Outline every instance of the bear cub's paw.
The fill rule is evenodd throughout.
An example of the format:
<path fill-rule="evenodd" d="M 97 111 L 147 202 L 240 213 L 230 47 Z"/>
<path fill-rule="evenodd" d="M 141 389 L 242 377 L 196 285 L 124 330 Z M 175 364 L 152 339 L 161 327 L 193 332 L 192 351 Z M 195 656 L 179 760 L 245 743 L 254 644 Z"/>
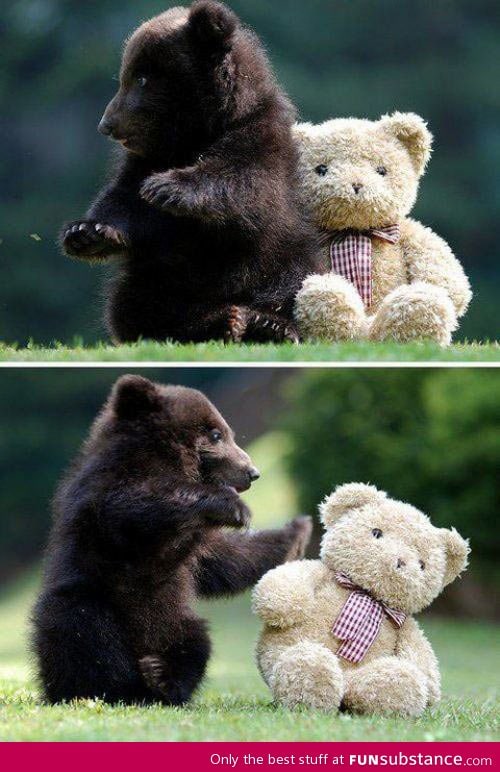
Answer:
<path fill-rule="evenodd" d="M 286 526 L 286 530 L 290 532 L 294 538 L 286 559 L 288 561 L 300 560 L 304 556 L 311 537 L 313 526 L 311 517 L 307 516 L 301 516 L 295 518 Z"/>
<path fill-rule="evenodd" d="M 228 486 L 221 486 L 221 488 L 208 504 L 205 516 L 209 525 L 242 528 L 248 527 L 251 517 L 251 513 L 248 507 L 239 496 L 236 490 Z"/>
<path fill-rule="evenodd" d="M 163 661 L 159 656 L 153 655 L 149 655 L 142 657 L 139 661 L 139 669 L 144 680 L 149 689 L 155 692 L 162 692 L 166 691 L 166 684 L 164 678 L 164 665 Z"/>
<path fill-rule="evenodd" d="M 188 214 L 194 204 L 194 193 L 191 185 L 187 184 L 189 182 L 189 178 L 186 172 L 182 173 L 176 169 L 170 171 L 157 173 L 150 176 L 145 180 L 141 187 L 140 192 L 141 198 L 149 204 L 167 213 L 178 215 Z"/>
<path fill-rule="evenodd" d="M 276 314 L 252 310 L 247 321 L 247 325 L 244 340 L 249 342 L 264 343 L 269 342 L 280 343 L 287 342 L 295 344 L 299 344 L 299 335 L 294 325 L 287 319 Z"/>
<path fill-rule="evenodd" d="M 247 328 L 248 320 L 251 311 L 248 308 L 234 305 L 230 307 L 227 322 L 227 328 L 224 335 L 224 343 L 239 343 L 242 341 Z"/>
<path fill-rule="evenodd" d="M 250 309 L 244 306 L 232 306 L 229 311 L 226 331 L 224 337 L 225 343 L 236 342 L 234 343 L 247 342 L 262 343 L 271 342 L 278 343 L 289 342 L 295 344 L 299 344 L 299 335 L 293 324 L 288 320 L 276 314 Z"/>
<path fill-rule="evenodd" d="M 66 254 L 75 257 L 91 258 L 98 259 L 121 251 L 127 247 L 127 237 L 119 230 L 109 225 L 93 221 L 77 221 L 68 224 L 64 227 L 61 236 L 62 246 Z"/>

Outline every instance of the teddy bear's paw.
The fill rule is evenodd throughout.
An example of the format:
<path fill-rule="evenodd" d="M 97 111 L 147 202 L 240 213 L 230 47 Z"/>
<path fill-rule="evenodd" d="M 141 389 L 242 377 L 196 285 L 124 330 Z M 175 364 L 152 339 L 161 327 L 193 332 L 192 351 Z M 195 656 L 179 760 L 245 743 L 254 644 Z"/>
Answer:
<path fill-rule="evenodd" d="M 354 340 L 363 337 L 366 325 L 364 305 L 355 287 L 344 278 L 334 273 L 312 275 L 305 279 L 302 286 L 297 295 L 295 303 L 295 316 L 301 336 L 310 340 L 318 339 L 328 341 Z"/>
<path fill-rule="evenodd" d="M 366 714 L 397 714 L 408 717 L 415 717 L 421 715 L 427 706 L 429 696 L 426 679 L 416 665 L 411 662 L 400 660 L 395 657 L 382 657 L 365 666 L 361 666 L 350 674 L 344 700 L 345 707 L 354 712 Z"/>
<path fill-rule="evenodd" d="M 280 656 L 269 678 L 269 685 L 276 701 L 285 706 L 291 708 L 300 705 L 325 711 L 337 710 L 341 704 L 344 688 L 344 677 L 339 663 L 335 655 L 324 646 L 320 644 L 308 641 L 303 641 L 283 651 Z"/>
<path fill-rule="evenodd" d="M 401 342 L 426 339 L 431 340 L 444 347 L 450 345 L 452 333 L 457 327 L 457 316 L 451 299 L 443 288 L 423 282 L 418 282 L 411 285 L 405 285 L 394 290 L 383 300 L 378 311 L 372 321 L 369 335 L 370 339 L 379 341 L 391 339 Z"/>

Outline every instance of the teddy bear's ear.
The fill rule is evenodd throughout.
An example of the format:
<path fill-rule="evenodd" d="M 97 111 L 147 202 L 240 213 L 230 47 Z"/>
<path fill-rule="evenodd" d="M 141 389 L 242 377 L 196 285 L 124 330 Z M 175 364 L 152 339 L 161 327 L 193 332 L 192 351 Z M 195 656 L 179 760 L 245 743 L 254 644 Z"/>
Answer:
<path fill-rule="evenodd" d="M 313 124 L 309 122 L 295 123 L 292 128 L 292 133 L 294 137 L 297 141 L 302 142 L 308 139 L 313 128 Z"/>
<path fill-rule="evenodd" d="M 413 113 L 403 113 L 397 112 L 391 115 L 387 115 L 382 117 L 379 123 L 380 127 L 386 132 L 394 136 L 404 145 L 408 152 L 412 161 L 414 167 L 418 175 L 422 175 L 429 160 L 431 152 L 433 138 L 423 118 Z"/>
<path fill-rule="evenodd" d="M 238 25 L 238 18 L 232 11 L 223 4 L 214 0 L 197 0 L 191 6 L 189 14 L 189 30 L 200 46 L 213 52 L 217 50 L 228 50 L 230 46 L 230 39 Z"/>
<path fill-rule="evenodd" d="M 375 486 L 361 483 L 349 483 L 337 487 L 333 493 L 324 499 L 319 508 L 321 520 L 325 526 L 331 525 L 336 520 L 349 510 L 374 502 L 381 501 L 386 498 L 386 493 L 378 490 Z"/>
<path fill-rule="evenodd" d="M 138 375 L 123 375 L 114 385 L 111 396 L 111 404 L 117 417 L 121 419 L 132 420 L 150 413 L 156 412 L 161 409 L 161 400 L 157 388 L 154 383 L 143 377 Z"/>
<path fill-rule="evenodd" d="M 470 549 L 468 540 L 462 538 L 455 528 L 447 529 L 441 529 L 445 548 L 446 564 L 443 585 L 444 587 L 453 581 L 464 571 L 467 566 Z"/>

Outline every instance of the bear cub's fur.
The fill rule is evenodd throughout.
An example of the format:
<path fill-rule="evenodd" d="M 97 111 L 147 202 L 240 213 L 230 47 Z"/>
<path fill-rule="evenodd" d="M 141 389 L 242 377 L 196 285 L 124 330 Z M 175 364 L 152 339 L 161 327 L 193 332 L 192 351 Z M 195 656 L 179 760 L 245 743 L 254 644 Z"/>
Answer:
<path fill-rule="evenodd" d="M 33 613 L 33 646 L 44 696 L 51 703 L 78 698 L 100 698 L 109 702 L 182 704 L 188 700 L 203 677 L 211 648 L 205 622 L 192 610 L 193 599 L 237 593 L 253 585 L 269 569 L 303 554 L 311 532 L 310 518 L 297 518 L 281 529 L 253 532 L 242 531 L 251 515 L 239 495 L 259 476 L 248 455 L 235 444 L 233 432 L 209 400 L 198 391 L 174 386 L 163 387 L 137 375 L 120 377 L 92 428 L 90 435 L 58 490 L 54 504 L 54 522 L 48 546 L 42 589 Z"/>
<path fill-rule="evenodd" d="M 298 156 L 291 132 L 295 110 L 277 84 L 258 38 L 222 3 L 200 0 L 188 8 L 173 8 L 141 25 L 125 44 L 119 90 L 106 109 L 99 128 L 125 147 L 113 179 L 98 196 L 84 219 L 67 224 L 60 235 L 64 251 L 71 256 L 91 260 L 113 258 L 119 271 L 109 290 L 106 315 L 108 328 L 115 341 L 134 341 L 140 337 L 160 340 L 199 341 L 211 339 L 267 341 L 298 340 L 293 324 L 293 300 L 305 277 L 319 268 L 316 235 L 300 213 L 296 181 Z"/>

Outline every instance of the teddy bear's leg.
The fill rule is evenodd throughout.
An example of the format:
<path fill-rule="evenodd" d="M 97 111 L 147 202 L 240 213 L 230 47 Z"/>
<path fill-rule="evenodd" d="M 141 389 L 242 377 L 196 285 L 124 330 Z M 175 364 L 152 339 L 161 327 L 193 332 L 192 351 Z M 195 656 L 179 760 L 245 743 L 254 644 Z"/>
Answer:
<path fill-rule="evenodd" d="M 399 342 L 404 342 L 421 339 L 433 340 L 442 346 L 450 345 L 452 333 L 457 327 L 457 316 L 451 299 L 443 288 L 423 282 L 416 283 L 399 287 L 390 293 L 382 302 L 371 323 L 369 338 L 378 341 L 393 339 Z"/>
<path fill-rule="evenodd" d="M 329 273 L 321 275 L 312 275 L 305 279 L 302 286 L 297 295 L 295 305 L 295 316 L 300 333 L 303 338 L 311 340 L 317 339 L 329 341 L 353 340 L 364 336 L 366 329 L 366 317 L 363 303 L 355 287 L 343 277 L 333 273 Z"/>
<path fill-rule="evenodd" d="M 428 703 L 429 694 L 425 676 L 414 663 L 391 656 L 378 658 L 367 665 L 362 665 L 352 670 L 346 678 L 346 688 L 343 702 L 346 708 L 358 713 L 387 714 L 395 713 L 405 716 L 420 716 Z"/>
<path fill-rule="evenodd" d="M 269 685 L 275 699 L 282 704 L 288 707 L 293 707 L 299 704 L 312 708 L 328 711 L 338 709 L 342 700 L 344 688 L 344 676 L 340 665 L 336 656 L 323 645 L 305 640 L 286 649 L 279 657 L 273 669 L 269 679 Z"/>

